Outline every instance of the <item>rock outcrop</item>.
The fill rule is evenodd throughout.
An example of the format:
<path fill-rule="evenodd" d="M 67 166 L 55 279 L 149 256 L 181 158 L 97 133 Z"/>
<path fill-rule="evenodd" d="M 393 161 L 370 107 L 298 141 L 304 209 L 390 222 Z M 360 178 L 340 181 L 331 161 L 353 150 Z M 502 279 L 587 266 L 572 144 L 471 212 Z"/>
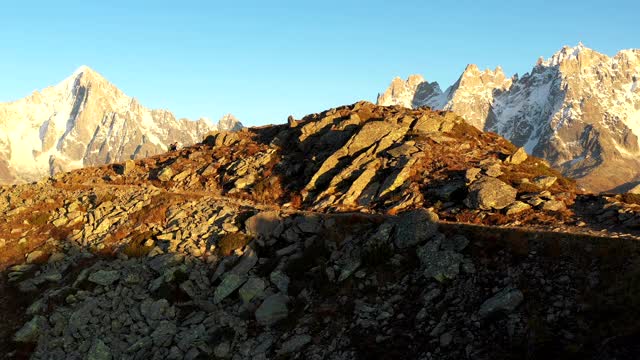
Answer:
<path fill-rule="evenodd" d="M 518 148 L 494 134 L 482 133 L 451 113 L 378 106 L 363 102 L 296 119 L 296 126 L 283 125 L 211 134 L 202 143 L 128 163 L 80 169 L 32 184 L 0 187 L 0 352 L 14 358 L 173 359 L 221 358 L 242 359 L 330 359 L 385 358 L 437 359 L 553 358 L 636 359 L 634 329 L 639 312 L 632 299 L 637 289 L 634 269 L 640 256 L 640 205 L 633 204 L 634 195 L 604 196 L 577 194 L 574 184 L 531 155 L 522 160 Z"/>

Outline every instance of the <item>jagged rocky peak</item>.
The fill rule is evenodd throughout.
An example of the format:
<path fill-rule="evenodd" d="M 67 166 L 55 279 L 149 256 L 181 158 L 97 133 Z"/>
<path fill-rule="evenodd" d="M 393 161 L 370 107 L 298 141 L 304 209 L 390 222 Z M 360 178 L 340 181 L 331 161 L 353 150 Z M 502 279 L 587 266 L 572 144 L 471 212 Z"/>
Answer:
<path fill-rule="evenodd" d="M 240 120 L 237 119 L 233 114 L 229 113 L 230 114 L 226 114 L 220 118 L 217 124 L 217 131 L 239 131 L 244 127 Z"/>
<path fill-rule="evenodd" d="M 501 68 L 482 71 L 474 65 L 468 65 L 457 82 L 446 91 L 442 102 L 432 102 L 432 107 L 454 111 L 479 129 L 496 132 L 532 154 L 543 158 L 569 176 L 576 177 L 585 188 L 595 191 L 611 190 L 630 182 L 640 180 L 640 156 L 638 141 L 640 134 L 640 91 L 637 86 L 640 75 L 640 50 L 622 50 L 612 58 L 580 44 L 572 47 L 566 46 L 547 59 L 540 58 L 530 72 L 521 77 L 515 76 L 507 78 Z M 405 100 L 415 98 L 417 93 L 407 88 L 400 97 L 387 96 L 384 102 L 414 107 L 419 105 Z"/>
<path fill-rule="evenodd" d="M 511 78 L 507 78 L 500 66 L 496 67 L 495 70 L 487 69 L 482 71 L 474 64 L 469 64 L 465 69 L 459 80 L 457 88 L 464 87 L 478 87 L 480 86 L 501 89 L 508 89 L 511 84 Z"/>
<path fill-rule="evenodd" d="M 0 180 L 4 183 L 34 181 L 61 171 L 149 156 L 166 150 L 168 144 L 175 141 L 187 145 L 200 141 L 213 127 L 209 122 L 178 119 L 169 111 L 147 109 L 136 100 L 128 96 L 97 72 L 86 66 L 81 66 L 71 76 L 54 86 L 48 87 L 25 98 L 13 102 L 0 104 Z"/>
<path fill-rule="evenodd" d="M 437 82 L 427 82 L 422 75 L 414 74 L 408 77 L 406 81 L 398 77 L 393 79 L 389 87 L 384 93 L 378 94 L 377 104 L 382 106 L 399 105 L 416 108 L 422 106 L 438 107 L 442 99 L 442 91 Z"/>

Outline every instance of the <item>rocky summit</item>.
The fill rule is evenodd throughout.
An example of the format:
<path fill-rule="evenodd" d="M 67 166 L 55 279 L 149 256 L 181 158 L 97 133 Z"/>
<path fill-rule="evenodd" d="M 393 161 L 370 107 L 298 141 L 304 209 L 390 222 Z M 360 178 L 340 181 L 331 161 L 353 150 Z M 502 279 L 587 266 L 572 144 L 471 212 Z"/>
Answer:
<path fill-rule="evenodd" d="M 454 113 L 359 102 L 274 126 L 211 133 L 195 145 L 141 159 L 60 173 L 37 183 L 0 187 L 0 316 L 0 351 L 6 358 L 65 359 L 518 359 L 527 358 L 638 359 L 639 275 L 640 197 L 636 194 L 596 195 L 579 192 L 574 182 L 496 134 L 481 132 Z"/>
<path fill-rule="evenodd" d="M 423 106 L 453 111 L 479 129 L 496 132 L 532 154 L 548 161 L 553 167 L 578 180 L 581 185 L 590 191 L 625 191 L 640 182 L 639 144 L 640 128 L 638 124 L 640 97 L 638 82 L 640 75 L 640 49 L 624 50 L 611 57 L 580 45 L 572 47 L 564 47 L 547 60 L 540 59 L 528 74 L 506 77 L 501 67 L 482 71 L 472 64 L 465 69 L 457 82 L 443 92 L 436 82 L 428 82 L 422 76 L 412 75 L 405 81 L 399 78 L 394 79 L 388 89 L 378 96 L 378 105 L 400 105 L 412 108 Z"/>
<path fill-rule="evenodd" d="M 128 96 L 98 73 L 87 66 L 81 66 L 69 77 L 60 83 L 40 91 L 35 91 L 28 97 L 8 103 L 0 103 L 0 184 L 7 184 L 36 181 L 53 174 L 83 167 L 143 158 L 166 151 L 170 144 L 191 145 L 201 140 L 206 133 L 215 130 L 239 130 L 243 126 L 232 114 L 225 115 L 216 126 L 206 119 L 192 121 L 177 118 L 168 110 L 151 110 L 144 107 L 134 98 Z"/>

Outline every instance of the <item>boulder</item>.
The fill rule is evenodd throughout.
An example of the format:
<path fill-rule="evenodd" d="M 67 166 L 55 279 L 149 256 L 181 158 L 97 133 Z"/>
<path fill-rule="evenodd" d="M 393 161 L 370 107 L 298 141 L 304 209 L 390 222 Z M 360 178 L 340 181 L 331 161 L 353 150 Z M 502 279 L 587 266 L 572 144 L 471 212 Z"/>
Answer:
<path fill-rule="evenodd" d="M 524 211 L 531 209 L 531 205 L 528 204 L 521 201 L 517 201 L 507 207 L 506 212 L 507 215 L 511 215 L 523 212 Z"/>
<path fill-rule="evenodd" d="M 253 299 L 262 295 L 266 286 L 265 281 L 259 278 L 252 277 L 245 282 L 239 290 L 239 294 L 244 303 L 248 303 Z"/>
<path fill-rule="evenodd" d="M 535 178 L 534 178 L 532 182 L 535 185 L 541 188 L 545 189 L 550 187 L 556 182 L 557 178 L 558 177 L 552 176 L 539 176 Z"/>
<path fill-rule="evenodd" d="M 512 288 L 505 288 L 497 293 L 492 297 L 486 300 L 480 307 L 478 314 L 482 319 L 490 316 L 499 312 L 512 312 L 524 299 L 524 295 L 520 290 Z"/>
<path fill-rule="evenodd" d="M 463 255 L 447 249 L 440 251 L 441 239 L 434 239 L 423 246 L 417 249 L 417 255 L 424 268 L 424 276 L 428 278 L 433 278 L 440 282 L 456 278 L 460 270 L 460 264 L 463 259 Z"/>
<path fill-rule="evenodd" d="M 300 351 L 306 345 L 311 342 L 312 339 L 310 335 L 305 334 L 303 335 L 295 335 L 288 340 L 283 343 L 277 354 L 285 354 L 296 353 Z"/>
<path fill-rule="evenodd" d="M 164 167 L 157 175 L 157 179 L 163 182 L 169 181 L 172 177 L 174 173 L 173 174 L 173 170 L 169 167 Z"/>
<path fill-rule="evenodd" d="M 528 156 L 524 148 L 520 146 L 512 155 L 508 156 L 505 162 L 508 163 L 516 165 L 523 163 L 528 157 Z"/>
<path fill-rule="evenodd" d="M 423 209 L 417 209 L 400 214 L 394 222 L 395 224 L 394 243 L 398 248 L 403 249 L 412 246 L 429 239 L 438 233 L 438 223 L 439 218 L 437 214 L 429 210 Z"/>
<path fill-rule="evenodd" d="M 119 279 L 120 275 L 119 271 L 113 270 L 110 271 L 106 270 L 98 270 L 90 275 L 88 279 L 89 281 L 102 286 L 106 286 L 110 285 Z"/>
<path fill-rule="evenodd" d="M 19 330 L 15 333 L 14 337 L 14 341 L 20 343 L 35 343 L 42 332 L 47 323 L 47 321 L 45 317 L 38 315 L 28 322 Z"/>
<path fill-rule="evenodd" d="M 566 209 L 566 205 L 563 201 L 557 200 L 548 200 L 550 201 L 545 201 L 542 206 L 542 210 L 549 211 L 560 211 Z"/>
<path fill-rule="evenodd" d="M 465 179 L 467 184 L 471 184 L 474 180 L 475 181 L 479 174 L 480 174 L 481 170 L 480 168 L 470 168 L 466 170 L 465 175 Z"/>
<path fill-rule="evenodd" d="M 279 236 L 282 229 L 282 219 L 277 211 L 267 211 L 265 212 L 261 212 L 248 218 L 245 222 L 245 226 L 247 234 L 252 236 L 265 238 L 270 237 L 275 237 Z"/>
<path fill-rule="evenodd" d="M 245 276 L 234 273 L 230 273 L 225 276 L 220 284 L 215 291 L 213 300 L 215 304 L 218 304 L 243 284 L 246 280 Z"/>
<path fill-rule="evenodd" d="M 288 301 L 288 297 L 282 294 L 275 294 L 266 298 L 256 311 L 255 316 L 258 323 L 265 326 L 270 326 L 288 317 L 288 310 L 287 305 Z"/>
<path fill-rule="evenodd" d="M 464 202 L 467 207 L 474 209 L 488 210 L 495 209 L 502 209 L 512 204 L 516 200 L 517 190 L 509 185 L 498 179 L 490 177 L 482 177 L 469 186 L 469 193 Z"/>
<path fill-rule="evenodd" d="M 35 263 L 43 260 L 45 256 L 45 254 L 43 251 L 37 250 L 28 254 L 27 258 L 26 259 L 26 263 L 29 264 Z"/>

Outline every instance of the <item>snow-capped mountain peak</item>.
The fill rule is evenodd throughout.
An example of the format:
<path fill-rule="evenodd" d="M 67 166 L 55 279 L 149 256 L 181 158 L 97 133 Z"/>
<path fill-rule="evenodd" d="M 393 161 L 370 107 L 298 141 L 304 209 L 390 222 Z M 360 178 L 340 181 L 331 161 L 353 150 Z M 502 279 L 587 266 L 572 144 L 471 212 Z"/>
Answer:
<path fill-rule="evenodd" d="M 97 72 L 86 66 L 81 66 L 70 76 L 58 84 L 33 93 L 25 98 L 13 102 L 0 104 L 0 184 L 35 180 L 55 173 L 85 166 L 116 162 L 153 155 L 166 150 L 169 143 L 176 141 L 186 145 L 202 140 L 205 134 L 215 128 L 210 122 L 179 119 L 166 110 L 150 110 L 141 105 L 135 98 L 129 97 Z"/>
<path fill-rule="evenodd" d="M 546 60 L 541 57 L 530 72 L 521 77 L 506 77 L 501 68 L 481 71 L 474 65 L 468 65 L 456 83 L 437 96 L 428 99 L 424 104 L 416 101 L 418 88 L 429 85 L 426 81 L 421 84 L 404 85 L 401 91 L 389 91 L 400 84 L 395 80 L 387 91 L 377 99 L 380 105 L 399 105 L 415 107 L 425 105 L 456 112 L 478 128 L 496 132 L 535 155 L 544 158 L 567 175 L 578 178 L 584 186 L 593 190 L 610 190 L 626 183 L 640 180 L 640 102 L 640 50 L 623 50 L 613 57 L 597 52 L 580 43 L 574 47 L 565 46 Z"/>
<path fill-rule="evenodd" d="M 243 127 L 242 123 L 232 114 L 228 113 L 221 117 L 218 122 L 217 127 L 217 131 L 240 131 Z"/>

